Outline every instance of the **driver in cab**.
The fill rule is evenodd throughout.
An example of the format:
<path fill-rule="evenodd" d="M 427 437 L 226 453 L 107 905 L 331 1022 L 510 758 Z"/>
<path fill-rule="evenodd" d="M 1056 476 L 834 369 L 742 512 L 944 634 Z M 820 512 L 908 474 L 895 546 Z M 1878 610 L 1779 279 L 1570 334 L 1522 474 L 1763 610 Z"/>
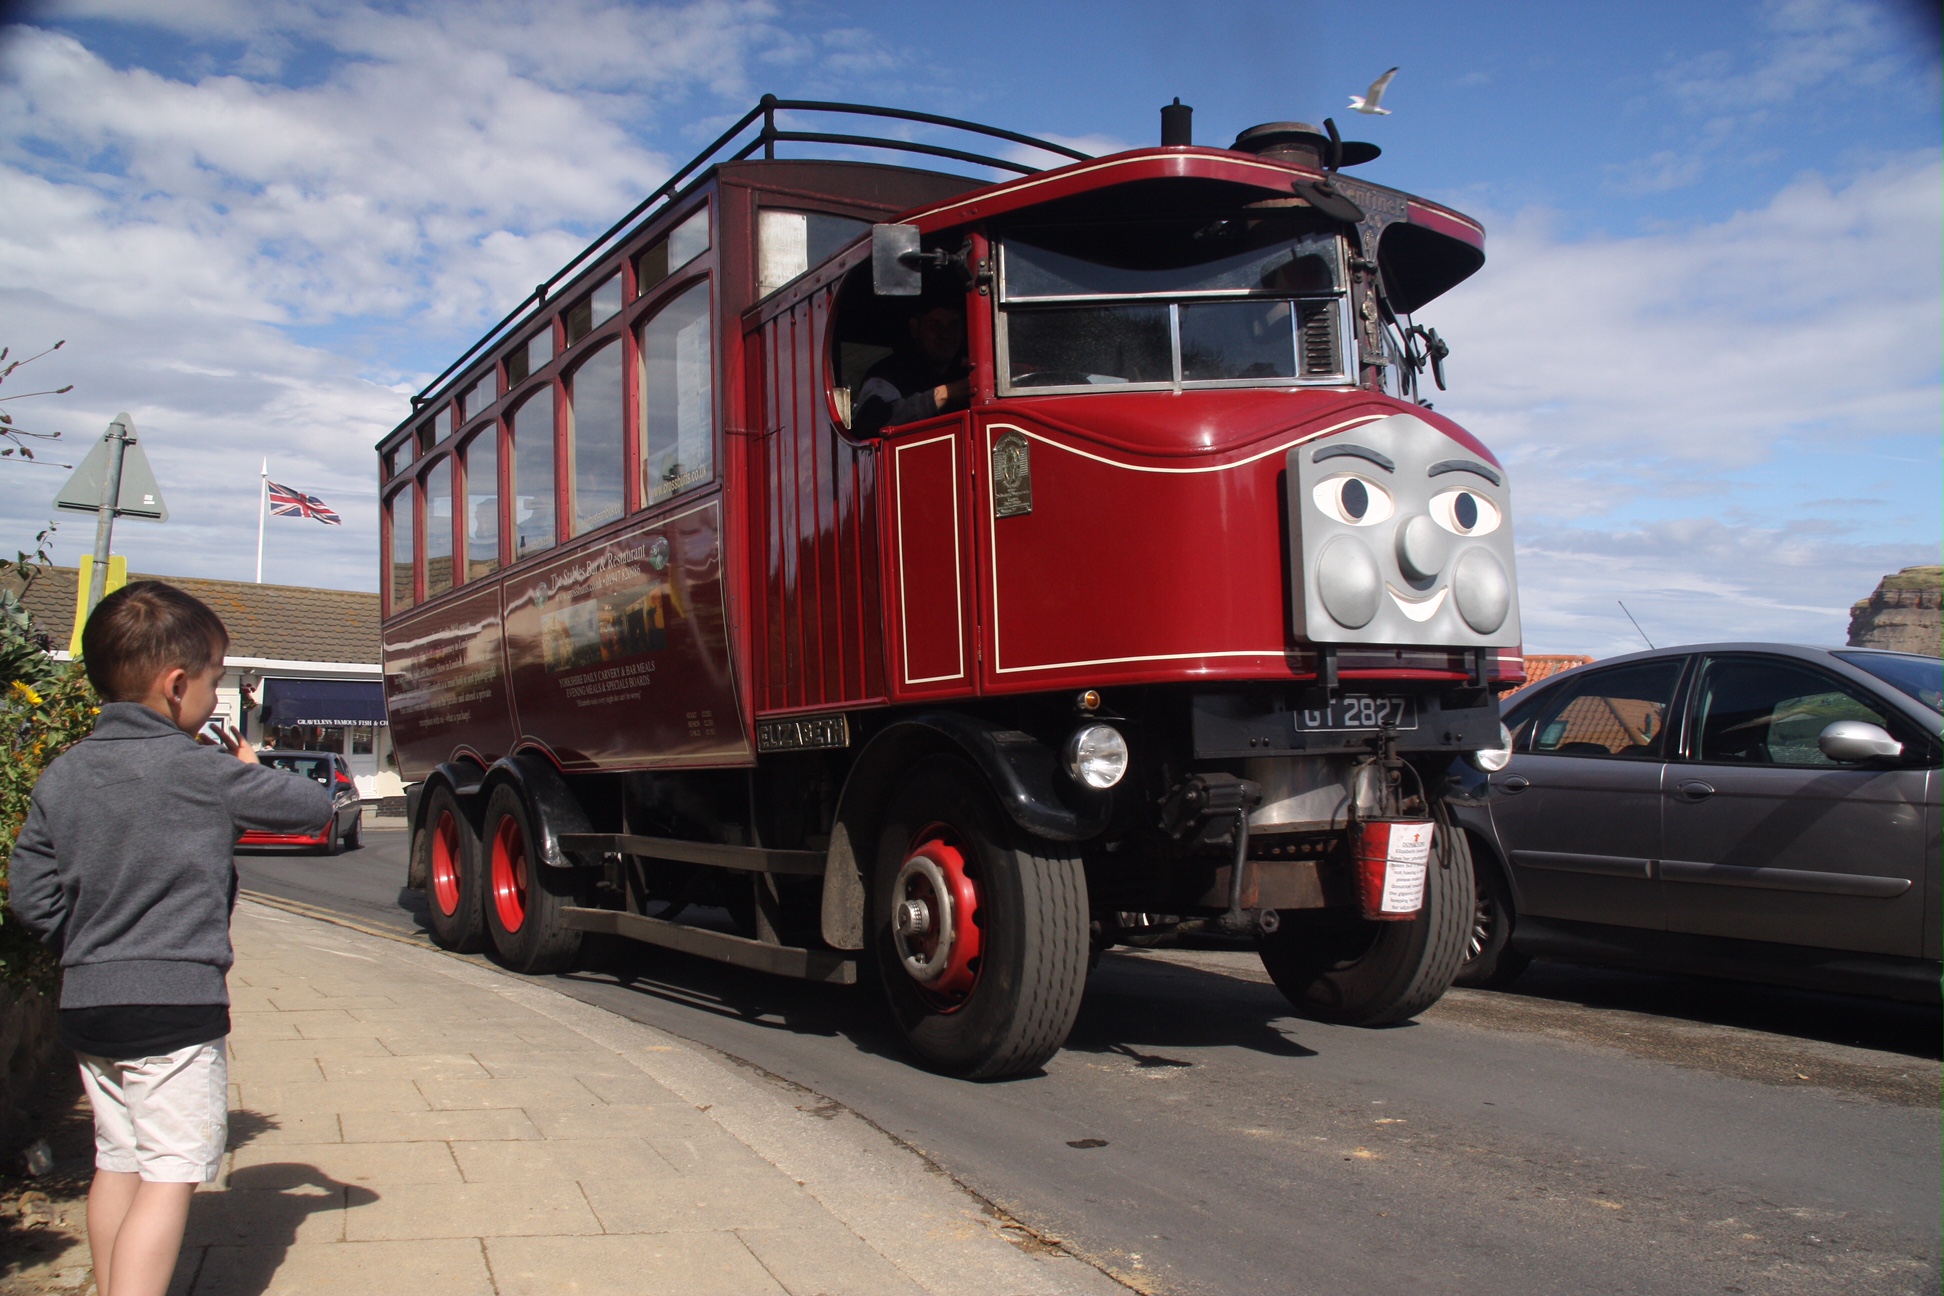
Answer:
<path fill-rule="evenodd" d="M 962 291 L 948 287 L 928 289 L 918 302 L 916 311 L 906 322 L 906 335 L 896 350 L 869 370 L 859 391 L 852 422 L 853 434 L 873 437 L 886 428 L 965 408 L 970 401 L 969 364 L 966 354 L 966 321 Z"/>

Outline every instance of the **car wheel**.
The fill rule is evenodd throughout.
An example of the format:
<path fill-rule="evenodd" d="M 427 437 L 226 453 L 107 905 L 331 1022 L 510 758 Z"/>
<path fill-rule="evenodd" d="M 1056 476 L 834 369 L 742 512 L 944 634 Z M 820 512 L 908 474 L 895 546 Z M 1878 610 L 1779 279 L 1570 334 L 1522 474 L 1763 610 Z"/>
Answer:
<path fill-rule="evenodd" d="M 433 937 L 442 948 L 467 954 L 484 949 L 486 941 L 479 840 L 455 793 L 442 785 L 431 792 L 421 824 L 413 838 L 413 876 L 423 878 Z"/>
<path fill-rule="evenodd" d="M 1474 850 L 1475 902 L 1465 959 L 1454 979 L 1454 984 L 1475 988 L 1497 988 L 1509 984 L 1521 974 L 1530 963 L 1530 957 L 1511 947 L 1509 942 L 1515 923 L 1515 914 L 1509 888 L 1496 864 Z"/>
<path fill-rule="evenodd" d="M 1062 1046 L 1077 1015 L 1086 978 L 1090 942 L 1086 882 L 1081 862 L 1060 845 L 1026 836 L 1006 818 L 974 768 L 953 758 L 935 758 L 918 765 L 893 795 L 880 832 L 874 870 L 872 947 L 894 1020 L 915 1053 L 938 1071 L 970 1079 L 996 1079 L 1035 1070 Z"/>
<path fill-rule="evenodd" d="M 583 944 L 584 932 L 567 927 L 561 910 L 575 905 L 573 872 L 546 867 L 538 861 L 538 837 L 526 802 L 512 786 L 503 784 L 491 794 L 486 818 L 485 861 L 487 927 L 497 956 L 512 970 L 528 974 L 545 974 L 563 971 L 573 964 Z"/>
<path fill-rule="evenodd" d="M 1471 854 L 1462 833 L 1441 825 L 1436 833 L 1432 866 L 1427 870 L 1423 908 L 1409 921 L 1369 921 L 1347 910 L 1284 910 L 1278 930 L 1260 940 L 1259 955 L 1272 980 L 1299 1012 L 1313 1019 L 1346 1025 L 1379 1026 L 1407 1019 L 1431 1006 L 1446 991 L 1464 958 L 1473 909 L 1474 886 Z"/>
<path fill-rule="evenodd" d="M 342 834 L 339 828 L 337 812 L 334 810 L 326 831 L 326 840 L 319 848 L 319 852 L 327 856 L 337 856 L 342 852 L 343 846 Z"/>
<path fill-rule="evenodd" d="M 354 818 L 351 827 L 345 835 L 345 845 L 347 849 L 357 850 L 362 848 L 362 811 L 360 810 Z"/>

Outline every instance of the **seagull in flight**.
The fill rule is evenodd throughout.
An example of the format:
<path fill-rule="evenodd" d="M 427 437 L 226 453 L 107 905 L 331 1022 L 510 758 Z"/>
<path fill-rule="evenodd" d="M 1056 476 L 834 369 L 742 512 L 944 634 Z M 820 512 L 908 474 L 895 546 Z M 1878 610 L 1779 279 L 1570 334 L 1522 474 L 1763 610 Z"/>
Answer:
<path fill-rule="evenodd" d="M 1381 99 L 1399 69 L 1394 66 L 1374 81 L 1363 95 L 1352 95 L 1349 107 L 1361 113 L 1379 115 L 1389 115 L 1391 111 L 1380 106 Z"/>

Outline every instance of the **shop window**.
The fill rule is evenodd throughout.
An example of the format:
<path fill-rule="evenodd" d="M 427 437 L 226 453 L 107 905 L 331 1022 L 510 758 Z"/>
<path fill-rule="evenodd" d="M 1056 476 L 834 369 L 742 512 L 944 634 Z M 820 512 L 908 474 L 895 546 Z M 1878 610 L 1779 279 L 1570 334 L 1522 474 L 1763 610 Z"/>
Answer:
<path fill-rule="evenodd" d="M 452 458 L 448 456 L 441 459 L 428 470 L 424 477 L 425 521 L 425 577 L 427 598 L 451 589 L 453 582 Z"/>
<path fill-rule="evenodd" d="M 513 526 L 516 560 L 552 546 L 556 541 L 554 481 L 555 477 L 553 396 L 551 388 L 544 388 L 520 406 L 512 421 L 512 476 Z"/>
<path fill-rule="evenodd" d="M 573 532 L 579 535 L 620 517 L 623 511 L 624 462 L 623 347 L 617 338 L 594 353 L 574 371 L 571 383 L 568 447 L 573 499 Z"/>
<path fill-rule="evenodd" d="M 507 382 L 510 389 L 543 369 L 553 359 L 553 332 L 550 324 L 506 356 Z"/>
<path fill-rule="evenodd" d="M 572 347 L 596 328 L 619 312 L 622 304 L 622 281 L 618 272 L 569 308 L 563 316 L 567 345 Z"/>
<path fill-rule="evenodd" d="M 469 441 L 465 448 L 466 511 L 465 516 L 467 580 L 473 579 L 491 572 L 498 567 L 499 510 L 498 503 L 498 436 L 496 428 L 490 427 Z"/>
<path fill-rule="evenodd" d="M 360 726 L 350 729 L 350 754 L 354 756 L 367 756 L 373 754 L 375 743 L 375 728 L 371 726 Z"/>
<path fill-rule="evenodd" d="M 713 480 L 713 397 L 709 286 L 705 280 L 669 301 L 641 330 L 643 413 L 644 419 L 643 500 L 653 504 Z"/>
<path fill-rule="evenodd" d="M 869 221 L 821 213 L 764 209 L 759 214 L 759 296 L 766 295 L 834 255 L 869 229 Z"/>
<path fill-rule="evenodd" d="M 413 561 L 414 513 L 414 494 L 412 486 L 408 485 L 392 496 L 390 503 L 390 520 L 391 552 L 389 556 L 391 576 L 391 611 L 395 613 L 410 608 L 414 601 Z"/>
<path fill-rule="evenodd" d="M 708 210 L 705 205 L 640 254 L 637 260 L 637 295 L 642 295 L 709 249 L 710 244 Z"/>
<path fill-rule="evenodd" d="M 464 392 L 460 399 L 462 420 L 473 419 L 490 408 L 497 398 L 495 373 L 489 370 Z"/>

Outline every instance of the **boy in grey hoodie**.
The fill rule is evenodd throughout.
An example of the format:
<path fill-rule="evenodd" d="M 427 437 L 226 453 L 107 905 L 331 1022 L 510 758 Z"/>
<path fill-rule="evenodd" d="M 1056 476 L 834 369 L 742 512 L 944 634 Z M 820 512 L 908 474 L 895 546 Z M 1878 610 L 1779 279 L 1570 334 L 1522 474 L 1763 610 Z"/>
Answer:
<path fill-rule="evenodd" d="M 232 731 L 218 747 L 194 738 L 213 714 L 228 634 L 220 619 L 202 602 L 162 582 L 143 581 L 108 595 L 89 618 L 81 640 L 86 671 L 104 701 L 93 733 L 54 761 L 40 776 L 10 864 L 10 902 L 19 921 L 61 956 L 60 1028 L 63 1041 L 76 1050 L 95 1117 L 97 1170 L 87 1209 L 97 1288 L 103 1296 L 161 1296 L 169 1285 L 196 1183 L 214 1181 L 226 1142 L 229 924 L 236 888 L 232 849 L 242 831 L 311 831 L 333 813 L 329 793 L 317 783 L 258 763 L 253 749 Z"/>

